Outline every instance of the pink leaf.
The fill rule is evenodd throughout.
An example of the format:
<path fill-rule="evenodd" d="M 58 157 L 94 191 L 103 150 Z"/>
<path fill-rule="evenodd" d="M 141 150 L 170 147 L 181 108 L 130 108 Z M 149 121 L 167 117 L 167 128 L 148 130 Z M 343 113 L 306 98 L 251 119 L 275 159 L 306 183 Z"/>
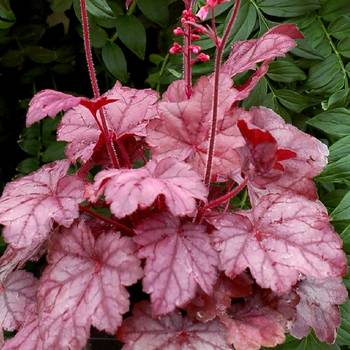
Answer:
<path fill-rule="evenodd" d="M 15 248 L 23 248 L 31 246 L 35 247 L 39 244 L 46 240 L 51 229 L 54 221 L 61 225 L 68 227 L 79 214 L 78 205 L 83 199 L 84 189 L 84 184 L 82 180 L 75 176 L 66 176 L 69 165 L 69 161 L 58 161 L 44 166 L 39 170 L 32 174 L 18 179 L 10 183 L 6 186 L 0 201 L 0 223 L 6 226 L 3 231 L 5 240 Z"/>
<path fill-rule="evenodd" d="M 171 212 L 175 215 L 184 215 L 191 214 L 196 209 L 196 203 L 195 199 L 206 201 L 207 190 L 198 174 L 191 169 L 189 165 L 178 161 L 174 158 L 168 158 L 158 161 L 153 160 L 147 163 L 145 167 L 138 169 L 118 169 L 101 171 L 95 178 L 95 183 L 93 187 L 95 199 L 100 194 L 104 193 L 106 201 L 111 204 L 111 211 L 116 217 L 121 218 L 131 214 L 136 211 L 139 207 L 143 209 L 149 207 L 159 195 L 164 195 L 166 204 Z"/>
<path fill-rule="evenodd" d="M 199 174 L 203 175 L 207 158 L 207 151 L 209 140 L 209 127 L 212 115 L 213 78 L 201 77 L 193 89 L 193 93 L 190 99 L 178 92 L 182 84 L 172 84 L 165 95 L 163 101 L 159 105 L 160 119 L 153 120 L 148 127 L 147 141 L 152 149 L 152 153 L 155 157 L 162 158 L 173 156 L 180 160 L 187 160 Z M 235 117 L 231 117 L 228 113 L 239 92 L 232 88 L 232 82 L 229 76 L 222 75 L 220 87 L 220 96 L 218 118 L 218 125 L 213 163 L 213 176 L 221 176 L 226 177 L 240 169 L 239 157 L 236 149 L 244 145 L 244 141 L 235 125 Z M 185 100 L 176 101 L 176 96 L 181 97 Z"/>
<path fill-rule="evenodd" d="M 289 51 L 295 47 L 296 43 L 294 39 L 298 39 L 303 38 L 302 34 L 296 29 L 295 25 L 289 24 L 283 24 L 271 29 L 260 38 L 244 41 L 237 42 L 233 45 L 231 54 L 226 62 L 223 66 L 222 72 L 227 74 L 233 76 L 251 69 L 255 69 L 257 63 L 265 61 L 270 61 L 275 58 L 284 56 Z"/>
<path fill-rule="evenodd" d="M 283 119 L 271 110 L 264 107 L 254 107 L 248 112 L 238 109 L 234 112 L 239 115 L 240 122 L 249 122 L 252 128 L 257 127 L 260 133 L 268 133 L 272 136 L 273 140 L 270 144 L 270 151 L 266 151 L 267 142 L 264 147 L 260 146 L 261 155 L 257 154 L 257 150 L 255 148 L 255 157 L 260 158 L 255 161 L 255 166 L 261 162 L 270 164 L 270 170 L 267 169 L 263 172 L 260 166 L 249 175 L 249 190 L 254 203 L 254 197 L 259 197 L 264 194 L 275 193 L 282 193 L 289 190 L 305 196 L 310 199 L 317 199 L 316 189 L 314 184 L 312 178 L 320 174 L 327 163 L 328 149 L 324 144 L 315 138 L 299 130 L 294 126 L 285 123 Z M 283 150 L 288 152 L 281 152 Z"/>
<path fill-rule="evenodd" d="M 220 216 L 214 221 L 217 231 L 214 236 L 216 247 L 220 252 L 221 267 L 228 276 L 235 277 L 248 267 L 259 285 L 264 288 L 269 288 L 280 294 L 288 291 L 297 281 L 301 274 L 317 278 L 324 278 L 344 275 L 346 268 L 346 258 L 341 249 L 342 243 L 339 237 L 329 223 L 327 212 L 320 202 L 314 202 L 291 193 L 283 195 L 271 195 L 262 197 L 260 202 L 252 211 Z"/>
<path fill-rule="evenodd" d="M 14 331 L 21 325 L 24 320 L 25 312 L 29 305 L 36 301 L 37 281 L 33 275 L 25 271 L 16 271 L 7 277 L 4 283 L 2 283 L 0 291 L 0 327 L 8 331 Z"/>
<path fill-rule="evenodd" d="M 69 229 L 63 229 L 56 235 L 50 243 L 48 259 L 49 264 L 40 281 L 38 297 L 39 303 L 40 332 L 46 349 L 64 349 L 73 340 L 75 345 L 69 348 L 80 350 L 85 344 L 91 324 L 99 329 L 113 334 L 122 321 L 122 314 L 128 311 L 129 307 L 128 293 L 124 286 L 133 285 L 142 275 L 139 260 L 134 256 L 135 246 L 131 239 L 112 232 L 101 234 L 96 239 L 84 222 L 80 222 Z"/>
<path fill-rule="evenodd" d="M 340 314 L 338 306 L 346 301 L 348 295 L 347 291 L 340 278 L 317 279 L 309 278 L 300 283 L 296 291 L 300 297 L 300 301 L 297 307 L 297 317 L 290 333 L 297 338 L 305 337 L 310 332 L 310 327 L 314 329 L 316 336 L 323 342 L 333 343 L 336 336 L 336 329 L 340 324 Z"/>
<path fill-rule="evenodd" d="M 123 87 L 117 82 L 115 86 L 103 95 L 110 100 L 117 100 L 117 102 L 107 105 L 103 109 L 106 117 L 109 130 L 118 138 L 128 134 L 143 136 L 145 135 L 145 127 L 150 120 L 156 117 L 157 113 L 155 104 L 158 98 L 157 93 L 149 89 L 139 90 Z M 101 132 L 96 123 L 91 113 L 84 106 L 77 106 L 65 114 L 59 127 L 58 132 L 58 140 L 69 142 L 66 149 L 67 157 L 72 161 L 82 160 L 84 163 L 92 156 L 94 149 L 98 142 Z"/>
<path fill-rule="evenodd" d="M 205 226 L 189 223 L 182 224 L 179 219 L 168 214 L 159 214 L 149 218 L 135 228 L 137 235 L 134 239 L 137 244 L 141 246 L 139 253 L 139 258 L 146 258 L 145 275 L 143 282 L 144 291 L 151 294 L 152 307 L 154 314 L 165 314 L 174 310 L 176 306 L 182 306 L 193 298 L 198 286 L 207 294 L 211 294 L 217 277 L 216 266 L 218 262 L 217 254 L 211 246 Z"/>
<path fill-rule="evenodd" d="M 35 95 L 30 102 L 26 120 L 26 126 L 28 127 L 37 122 L 48 116 L 52 118 L 56 116 L 59 112 L 68 110 L 79 105 L 81 98 L 66 94 L 57 91 L 51 90 L 43 90 Z"/>
<path fill-rule="evenodd" d="M 207 322 L 225 314 L 227 309 L 231 306 L 232 298 L 242 298 L 250 296 L 253 292 L 252 287 L 252 281 L 248 274 L 243 273 L 232 280 L 224 276 L 220 276 L 213 289 L 212 295 L 207 295 L 202 291 L 198 291 L 196 296 L 186 308 L 187 312 L 191 318 L 203 322 Z"/>
<path fill-rule="evenodd" d="M 271 134 L 270 132 L 254 128 L 250 129 L 244 120 L 239 120 L 237 124 L 241 132 L 247 143 L 247 146 L 250 152 L 251 161 L 255 167 L 255 171 L 259 174 L 263 174 L 267 173 L 273 169 L 284 171 L 284 166 L 279 162 L 289 159 L 296 158 L 297 154 L 291 150 L 283 149 L 278 149 L 277 141 Z"/>
<path fill-rule="evenodd" d="M 22 326 L 14 337 L 6 341 L 4 346 L 1 350 L 44 350 L 41 338 L 39 332 L 39 323 L 38 318 L 36 312 L 36 304 L 31 305 L 32 312 L 28 312 L 25 318 L 24 324 Z M 60 348 L 55 348 L 57 350 Z"/>
<path fill-rule="evenodd" d="M 226 344 L 224 327 L 217 321 L 213 321 L 206 323 L 193 323 L 188 319 L 182 317 L 180 313 L 176 312 L 157 319 L 152 319 L 150 305 L 146 302 L 141 302 L 134 307 L 133 316 L 124 321 L 122 326 L 118 332 L 118 338 L 125 343 L 123 350 L 182 350 L 186 349 L 211 350 L 231 350 L 230 346 Z"/>
<path fill-rule="evenodd" d="M 15 269 L 19 269 L 23 267 L 25 263 L 29 260 L 35 261 L 38 260 L 45 251 L 45 243 L 43 244 L 39 243 L 37 246 L 33 245 L 26 248 L 18 249 L 13 248 L 10 244 L 7 246 L 5 251 L 0 259 L 0 283 L 3 283 L 6 279 Z"/>
<path fill-rule="evenodd" d="M 273 347 L 284 342 L 285 338 L 284 333 L 283 318 L 276 312 L 263 302 L 258 295 L 257 295 L 243 305 L 236 304 L 231 308 L 230 313 L 231 317 L 227 316 L 222 320 L 228 329 L 228 339 L 229 343 L 233 344 L 236 350 L 259 350 L 262 346 L 269 347 Z"/>

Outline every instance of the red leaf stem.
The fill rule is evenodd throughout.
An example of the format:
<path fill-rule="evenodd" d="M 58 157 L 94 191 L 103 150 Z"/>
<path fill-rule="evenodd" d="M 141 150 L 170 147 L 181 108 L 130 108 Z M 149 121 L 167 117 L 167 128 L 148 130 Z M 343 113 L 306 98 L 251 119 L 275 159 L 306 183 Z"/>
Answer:
<path fill-rule="evenodd" d="M 92 87 L 94 98 L 100 97 L 100 93 L 93 61 L 91 47 L 90 43 L 89 24 L 85 0 L 80 0 L 81 15 L 82 21 L 84 43 L 84 47 L 87 65 L 88 67 L 89 75 Z M 118 157 L 115 150 L 111 137 L 109 136 L 109 132 L 105 114 L 103 108 L 100 109 L 100 114 L 102 126 L 97 122 L 98 126 L 100 127 L 105 139 L 107 150 L 110 158 L 114 167 L 118 168 L 120 167 Z"/>
<path fill-rule="evenodd" d="M 213 105 L 209 145 L 207 154 L 208 154 L 206 165 L 205 177 L 204 180 L 206 185 L 209 186 L 211 178 L 211 174 L 215 144 L 215 140 L 217 129 L 218 108 L 219 92 L 219 82 L 221 66 L 222 64 L 223 52 L 229 36 L 236 19 L 240 5 L 240 0 L 236 0 L 230 19 L 225 29 L 224 34 L 221 40 L 217 37 L 216 42 L 217 46 L 215 59 L 214 80 Z"/>
<path fill-rule="evenodd" d="M 81 205 L 79 205 L 79 207 L 80 211 L 85 213 L 92 217 L 110 224 L 114 226 L 120 230 L 120 231 L 129 236 L 134 236 L 134 231 L 128 227 L 121 223 L 113 219 L 108 218 L 97 213 L 85 206 Z"/>

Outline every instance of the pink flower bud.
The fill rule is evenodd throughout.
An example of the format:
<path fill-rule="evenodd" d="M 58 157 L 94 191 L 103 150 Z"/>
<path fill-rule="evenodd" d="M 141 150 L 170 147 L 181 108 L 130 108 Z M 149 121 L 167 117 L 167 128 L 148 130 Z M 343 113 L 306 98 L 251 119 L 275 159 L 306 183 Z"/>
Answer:
<path fill-rule="evenodd" d="M 201 51 L 201 47 L 198 45 L 191 45 L 190 50 L 191 48 L 192 53 L 197 54 L 199 54 Z"/>
<path fill-rule="evenodd" d="M 174 55 L 178 54 L 182 52 L 182 47 L 179 43 L 175 42 L 169 50 L 169 53 Z"/>
<path fill-rule="evenodd" d="M 206 54 L 202 53 L 200 53 L 197 57 L 198 61 L 202 62 L 206 62 L 210 60 L 210 56 Z"/>
<path fill-rule="evenodd" d="M 180 27 L 178 27 L 173 30 L 173 34 L 177 36 L 181 36 L 184 35 L 184 32 L 182 28 Z"/>
<path fill-rule="evenodd" d="M 200 40 L 201 36 L 200 38 L 200 35 L 196 34 L 192 34 L 191 36 L 191 40 L 195 41 Z"/>

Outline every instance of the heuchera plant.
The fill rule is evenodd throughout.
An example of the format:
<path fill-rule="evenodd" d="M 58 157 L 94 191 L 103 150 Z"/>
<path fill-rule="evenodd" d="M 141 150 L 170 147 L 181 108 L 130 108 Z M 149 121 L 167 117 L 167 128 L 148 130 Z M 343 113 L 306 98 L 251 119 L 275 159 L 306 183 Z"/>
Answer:
<path fill-rule="evenodd" d="M 261 107 L 244 110 L 240 105 L 267 71 L 270 62 L 293 48 L 302 35 L 293 24 L 281 24 L 257 39 L 235 43 L 227 60 L 223 63 L 223 54 L 241 3 L 236 0 L 222 37 L 217 34 L 214 19 L 208 27 L 201 22 L 223 1 L 207 0 L 197 15 L 193 13 L 194 1 L 186 0 L 180 26 L 173 31 L 184 40 L 171 46 L 170 53 L 184 55 L 184 79 L 173 82 L 162 97 L 150 89 L 138 90 L 117 84 L 100 97 L 92 60 L 85 0 L 80 0 L 86 57 L 94 95 L 92 99 L 76 97 L 52 90 L 45 90 L 35 95 L 30 104 L 27 116 L 27 126 L 63 111 L 65 112 L 57 133 L 59 139 L 67 142 L 66 159 L 49 164 L 32 174 L 7 184 L 0 200 L 0 223 L 4 226 L 3 234 L 8 246 L 0 262 L 0 322 L 4 330 L 18 332 L 2 346 L 3 350 L 81 350 L 88 341 L 91 326 L 115 336 L 124 343 L 124 350 L 180 349 L 217 350 L 254 350 L 283 343 L 287 332 L 300 339 L 313 330 L 321 341 L 333 343 L 340 320 L 338 305 L 346 301 L 347 293 L 342 281 L 347 265 L 340 238 L 330 224 L 326 209 L 318 199 L 313 177 L 319 174 L 327 163 L 328 149 L 321 142 L 290 125 L 270 109 Z M 194 42 L 204 35 L 212 39 L 216 46 L 214 73 L 192 82 L 192 64 L 210 59 Z M 127 287 L 140 282 L 151 298 L 133 305 L 131 317 L 122 319 L 131 307 Z M 47 264 L 39 279 L 21 269 L 26 261 L 37 259 L 45 254 Z M 243 210 L 229 202 L 243 190 L 249 195 L 250 209 Z M 243 85 L 233 84 L 233 78 L 246 71 L 251 72 Z"/>

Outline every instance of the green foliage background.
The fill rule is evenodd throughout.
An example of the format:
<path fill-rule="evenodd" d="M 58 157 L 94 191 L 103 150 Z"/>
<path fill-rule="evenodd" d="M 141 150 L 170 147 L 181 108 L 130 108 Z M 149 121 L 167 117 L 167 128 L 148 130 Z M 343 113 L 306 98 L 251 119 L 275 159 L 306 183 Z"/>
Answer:
<path fill-rule="evenodd" d="M 272 63 L 266 77 L 262 79 L 252 94 L 243 104 L 246 108 L 256 105 L 263 105 L 271 108 L 301 129 L 317 137 L 330 146 L 330 163 L 317 180 L 320 196 L 331 214 L 332 222 L 343 239 L 346 253 L 350 255 L 350 100 L 349 88 L 350 68 L 350 0 L 242 0 L 241 9 L 229 42 L 253 38 L 260 35 L 276 24 L 287 22 L 296 23 L 305 36 L 305 40 L 299 40 L 298 47 L 285 57 Z M 81 95 L 92 96 L 85 66 L 81 28 L 79 17 L 79 0 L 0 0 L 0 85 L 2 92 L 0 98 L 0 188 L 14 176 L 27 174 L 45 163 L 64 157 L 64 143 L 55 142 L 55 129 L 60 117 L 37 124 L 28 129 L 23 128 L 28 101 L 34 93 L 46 87 Z M 182 0 L 137 0 L 126 13 L 123 0 L 87 0 L 91 26 L 91 38 L 101 91 L 111 88 L 116 78 L 131 87 L 151 87 L 162 92 L 170 82 L 181 77 L 181 57 L 168 56 L 167 52 L 173 40 L 172 30 L 176 25 L 182 10 Z M 311 350 L 350 349 L 350 302 L 342 307 L 342 325 L 335 345 L 320 344 L 313 335 L 302 341 L 290 339 L 278 350 Z M 220 6 L 217 11 L 218 31 L 222 30 L 233 4 L 228 3 Z M 211 71 L 213 62 L 193 66 L 196 77 Z M 205 38 L 198 43 L 213 56 L 213 44 Z M 344 280 L 350 289 L 350 275 Z M 247 75 L 242 75 L 237 79 L 243 81 Z"/>

